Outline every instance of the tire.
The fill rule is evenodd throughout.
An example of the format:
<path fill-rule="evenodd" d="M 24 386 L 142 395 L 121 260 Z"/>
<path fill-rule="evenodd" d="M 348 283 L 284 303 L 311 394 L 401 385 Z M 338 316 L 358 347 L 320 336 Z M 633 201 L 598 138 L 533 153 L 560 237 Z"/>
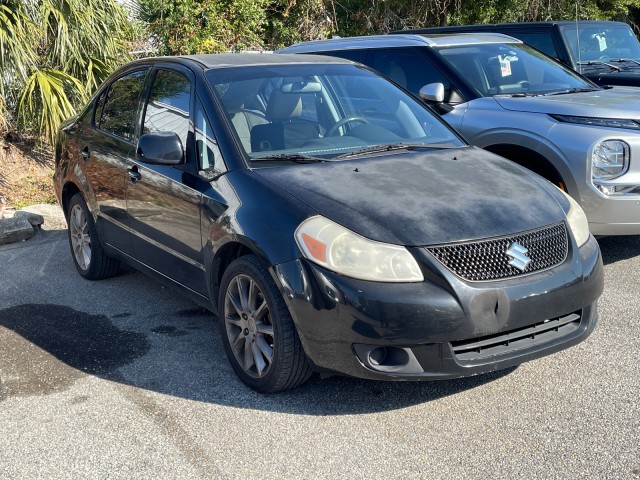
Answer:
<path fill-rule="evenodd" d="M 224 273 L 221 281 L 218 306 L 219 324 L 224 347 L 228 358 L 236 374 L 246 385 L 259 392 L 270 393 L 292 388 L 300 385 L 310 378 L 312 371 L 303 349 L 289 311 L 264 262 L 254 255 L 247 255 L 239 258 L 232 262 Z"/>
<path fill-rule="evenodd" d="M 67 210 L 68 236 L 73 260 L 80 275 L 89 280 L 98 280 L 114 276 L 117 272 L 120 264 L 118 260 L 108 256 L 104 251 L 94 222 L 85 201 L 80 193 L 76 193 L 69 202 Z"/>

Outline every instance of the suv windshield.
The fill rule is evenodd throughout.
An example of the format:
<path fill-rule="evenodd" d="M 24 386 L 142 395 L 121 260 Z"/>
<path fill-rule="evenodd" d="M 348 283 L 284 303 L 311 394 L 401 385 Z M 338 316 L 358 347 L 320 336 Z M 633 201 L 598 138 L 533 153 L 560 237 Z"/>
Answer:
<path fill-rule="evenodd" d="M 212 69 L 206 72 L 206 77 L 219 98 L 242 147 L 251 160 L 260 160 L 306 162 L 342 158 L 374 151 L 379 147 L 383 151 L 408 148 L 446 148 L 464 146 L 464 142 L 436 116 L 409 95 L 370 71 L 354 65 L 306 64 L 302 65 L 271 65 L 236 68 Z"/>
<path fill-rule="evenodd" d="M 560 30 L 570 51 L 573 62 L 580 67 L 582 71 L 597 69 L 610 69 L 605 62 L 614 62 L 614 65 L 619 67 L 640 68 L 633 60 L 640 60 L 640 45 L 631 28 L 627 25 L 609 25 L 579 26 L 565 26 Z M 590 65 L 586 62 L 595 62 Z"/>
<path fill-rule="evenodd" d="M 457 71 L 458 75 L 482 96 L 505 95 L 538 95 L 598 89 L 598 87 L 569 69 L 552 60 L 529 46 L 521 44 L 480 44 L 437 48 L 436 50 L 444 61 Z"/>

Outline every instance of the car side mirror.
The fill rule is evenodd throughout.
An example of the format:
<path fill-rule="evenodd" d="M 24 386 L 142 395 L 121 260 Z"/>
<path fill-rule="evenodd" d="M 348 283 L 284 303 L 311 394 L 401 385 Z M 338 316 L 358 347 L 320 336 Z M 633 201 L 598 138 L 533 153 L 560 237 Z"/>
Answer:
<path fill-rule="evenodd" d="M 439 104 L 444 102 L 445 90 L 443 83 L 433 83 L 423 86 L 419 91 L 419 95 L 422 100 L 426 102 L 435 104 Z"/>
<path fill-rule="evenodd" d="M 177 165 L 182 163 L 184 158 L 184 149 L 179 136 L 174 132 L 156 132 L 144 134 L 139 138 L 136 151 L 138 159 L 143 162 L 148 164 L 167 165 Z"/>

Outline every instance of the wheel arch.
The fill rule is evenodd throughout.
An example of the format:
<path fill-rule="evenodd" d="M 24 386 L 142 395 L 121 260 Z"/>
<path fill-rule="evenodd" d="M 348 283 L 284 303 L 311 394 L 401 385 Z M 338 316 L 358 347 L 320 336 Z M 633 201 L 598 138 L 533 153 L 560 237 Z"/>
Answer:
<path fill-rule="evenodd" d="M 548 156 L 525 146 L 507 143 L 497 143 L 484 146 L 484 149 L 503 157 L 540 175 L 566 191 L 576 191 L 576 186 L 572 176 L 563 162 L 550 160 Z"/>
<path fill-rule="evenodd" d="M 215 311 L 217 311 L 218 305 L 218 299 L 220 284 L 225 271 L 234 260 L 243 256 L 250 255 L 255 255 L 268 263 L 268 259 L 258 249 L 253 247 L 244 238 L 236 238 L 226 242 L 218 248 L 210 262 L 210 266 L 208 278 L 209 283 L 208 287 L 210 299 Z"/>
<path fill-rule="evenodd" d="M 61 197 L 62 206 L 63 212 L 67 221 L 68 209 L 69 203 L 72 197 L 77 193 L 82 193 L 79 187 L 74 183 L 68 180 L 63 187 Z"/>

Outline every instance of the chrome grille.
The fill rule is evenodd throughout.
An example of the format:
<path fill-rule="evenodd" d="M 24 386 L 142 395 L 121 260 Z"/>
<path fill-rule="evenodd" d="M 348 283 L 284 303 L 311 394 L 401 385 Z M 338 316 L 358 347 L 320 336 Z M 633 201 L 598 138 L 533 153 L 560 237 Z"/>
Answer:
<path fill-rule="evenodd" d="M 561 263 L 566 259 L 568 251 L 568 237 L 564 222 L 548 227 L 511 236 L 483 241 L 428 247 L 428 251 L 457 276 L 470 281 L 482 281 L 502 279 L 526 274 L 550 268 Z M 512 259 L 506 252 L 515 243 L 520 244 L 527 249 L 526 255 L 532 260 L 523 271 L 509 264 Z"/>

